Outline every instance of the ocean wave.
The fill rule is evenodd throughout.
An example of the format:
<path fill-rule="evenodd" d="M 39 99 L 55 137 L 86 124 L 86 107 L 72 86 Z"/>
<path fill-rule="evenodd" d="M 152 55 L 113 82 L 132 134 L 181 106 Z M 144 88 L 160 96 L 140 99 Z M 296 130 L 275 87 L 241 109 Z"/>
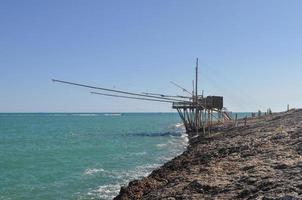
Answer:
<path fill-rule="evenodd" d="M 152 171 L 161 166 L 161 164 L 159 163 L 155 163 L 151 164 L 147 164 L 135 167 L 135 169 L 134 170 L 124 171 L 116 171 L 106 172 L 108 177 L 114 178 L 116 183 L 98 186 L 97 188 L 90 190 L 87 194 L 88 197 L 92 199 L 96 198 L 101 199 L 107 200 L 112 199 L 119 193 L 120 189 L 122 186 L 126 186 L 130 181 L 140 179 L 144 177 L 146 177 L 151 174 Z"/>
<path fill-rule="evenodd" d="M 151 174 L 151 172 L 161 166 L 161 164 L 159 163 L 154 163 L 152 164 L 147 164 L 136 167 L 135 170 L 132 171 L 133 175 L 131 176 L 135 178 L 133 179 L 139 179 L 145 177 L 146 177 Z"/>
<path fill-rule="evenodd" d="M 94 197 L 98 197 L 98 198 L 107 200 L 108 199 L 112 199 L 119 193 L 120 189 L 120 184 L 109 184 L 107 185 L 99 186 L 99 187 L 87 193 L 87 196 L 91 197 L 91 199 L 94 199 Z"/>
<path fill-rule="evenodd" d="M 145 151 L 141 151 L 143 152 L 138 152 L 130 153 L 130 155 L 140 156 L 141 155 L 146 155 L 148 153 Z"/>
<path fill-rule="evenodd" d="M 123 114 L 119 113 L 105 113 L 104 116 L 121 116 Z"/>
<path fill-rule="evenodd" d="M 83 175 L 92 175 L 96 173 L 102 172 L 106 171 L 104 169 L 100 168 L 101 169 L 92 168 L 88 168 L 84 171 Z"/>
<path fill-rule="evenodd" d="M 165 143 L 160 143 L 162 144 L 156 144 L 156 148 L 157 147 L 161 148 L 167 146 L 169 144 Z"/>
<path fill-rule="evenodd" d="M 157 144 L 156 146 L 160 148 L 165 148 L 169 149 L 166 155 L 158 157 L 157 162 L 155 163 L 150 163 L 138 166 L 133 170 L 119 171 L 115 171 L 107 172 L 109 176 L 117 181 L 117 184 L 113 185 L 107 185 L 101 186 L 97 189 L 98 193 L 98 197 L 102 199 L 111 199 L 115 197 L 119 193 L 120 187 L 128 184 L 132 180 L 140 179 L 147 176 L 151 174 L 151 172 L 159 167 L 164 163 L 172 159 L 176 156 L 180 155 L 186 148 L 188 144 L 188 138 L 186 132 L 181 132 L 181 137 L 172 138 L 166 143 Z"/>
<path fill-rule="evenodd" d="M 175 126 L 175 128 L 179 128 L 184 129 L 185 128 L 183 123 L 177 123 L 173 126 Z"/>
<path fill-rule="evenodd" d="M 76 113 L 74 114 L 70 114 L 73 116 L 80 116 L 84 117 L 89 116 L 98 116 L 98 114 L 92 113 Z"/>
<path fill-rule="evenodd" d="M 187 146 L 189 141 L 188 134 L 184 132 L 181 136 L 182 142 L 184 142 L 184 145 Z"/>
<path fill-rule="evenodd" d="M 123 186 L 124 184 L 128 184 L 128 182 L 132 180 L 140 179 L 149 175 L 154 169 L 158 168 L 161 164 L 157 163 L 152 163 L 154 164 L 147 164 L 138 166 L 133 170 L 125 171 L 121 172 L 117 172 L 119 173 L 119 176 L 118 177 L 124 180 L 128 180 L 127 181 L 123 181 Z"/>
<path fill-rule="evenodd" d="M 102 172 L 106 175 L 105 176 L 109 177 L 114 181 L 110 184 L 98 186 L 97 188 L 91 190 L 87 195 L 93 198 L 104 199 L 113 199 L 119 192 L 121 187 L 127 185 L 130 181 L 140 179 L 147 176 L 151 174 L 151 172 L 159 167 L 166 162 L 181 154 L 188 146 L 188 137 L 183 128 L 179 126 L 174 131 L 159 133 L 144 133 L 134 134 L 137 136 L 152 136 L 150 137 L 158 136 L 173 136 L 165 143 L 156 144 L 156 147 L 161 148 L 167 148 L 166 154 L 157 158 L 153 163 L 149 163 L 135 167 L 133 170 L 115 170 Z M 141 152 L 132 153 L 132 155 L 144 155 L 148 152 L 143 151 Z"/>
<path fill-rule="evenodd" d="M 151 164 L 147 164 L 135 167 L 135 169 L 133 170 L 121 171 L 115 170 L 117 171 L 105 171 L 106 175 L 112 178 L 114 178 L 116 183 L 113 183 L 105 185 L 98 186 L 97 188 L 93 189 L 90 190 L 87 194 L 87 196 L 91 199 L 97 198 L 100 199 L 105 199 L 105 200 L 109 199 L 113 199 L 119 193 L 121 186 L 123 186 L 127 185 L 130 181 L 138 179 L 140 179 L 149 175 L 154 169 L 155 169 L 162 165 L 158 163 L 155 163 Z"/>
<path fill-rule="evenodd" d="M 158 161 L 162 163 L 164 163 L 170 160 L 184 152 L 186 150 L 189 141 L 188 136 L 185 131 L 181 131 L 183 132 L 180 132 L 180 137 L 173 137 L 170 139 L 165 143 L 161 143 L 156 145 L 157 148 L 163 148 L 167 150 L 165 155 L 158 157 L 157 160 Z"/>
<path fill-rule="evenodd" d="M 142 178 L 148 176 L 152 171 L 162 165 L 160 163 L 156 163 L 150 164 L 151 163 L 147 164 L 146 164 L 135 167 L 133 170 L 128 170 L 122 171 L 118 170 L 110 171 L 106 172 L 106 175 L 109 177 L 114 179 L 120 183 L 121 185 L 126 184 L 130 181 L 133 180 Z"/>
<path fill-rule="evenodd" d="M 173 160 L 173 156 L 169 155 L 165 155 L 167 156 L 161 156 L 157 158 L 157 161 L 164 163 L 171 160 L 172 158 Z"/>

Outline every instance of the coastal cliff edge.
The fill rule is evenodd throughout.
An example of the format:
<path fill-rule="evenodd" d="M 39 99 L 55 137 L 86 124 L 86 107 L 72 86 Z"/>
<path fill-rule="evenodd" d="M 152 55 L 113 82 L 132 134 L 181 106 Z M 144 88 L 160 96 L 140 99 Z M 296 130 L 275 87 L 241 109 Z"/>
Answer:
<path fill-rule="evenodd" d="M 127 187 L 122 187 L 119 194 L 114 200 L 143 199 L 165 199 L 169 200 L 182 199 L 282 199 L 292 200 L 295 199 L 302 199 L 302 109 L 295 109 L 287 112 L 277 113 L 256 118 L 247 118 L 247 125 L 241 125 L 218 132 L 212 133 L 206 136 L 194 138 L 190 140 L 190 144 L 185 152 L 152 172 L 149 176 L 139 180 L 131 181 Z"/>

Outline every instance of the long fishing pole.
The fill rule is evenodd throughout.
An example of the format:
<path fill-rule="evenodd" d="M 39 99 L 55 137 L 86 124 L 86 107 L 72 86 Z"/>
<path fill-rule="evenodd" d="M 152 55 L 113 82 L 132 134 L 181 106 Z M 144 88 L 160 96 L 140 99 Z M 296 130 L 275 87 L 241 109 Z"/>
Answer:
<path fill-rule="evenodd" d="M 193 94 L 181 86 L 176 83 L 172 81 L 170 81 L 170 83 L 183 90 L 183 92 L 187 92 L 188 94 L 193 95 Z"/>
<path fill-rule="evenodd" d="M 71 82 L 60 80 L 52 79 L 53 82 L 57 82 L 66 84 L 78 86 L 83 87 L 94 89 L 96 89 L 106 91 L 118 93 L 130 95 L 137 96 L 153 98 L 158 99 L 171 100 L 169 101 L 183 102 L 183 100 L 171 98 L 161 97 L 154 96 L 142 94 L 130 92 L 118 90 L 111 89 L 100 87 L 93 86 L 82 84 Z"/>
<path fill-rule="evenodd" d="M 169 95 L 154 93 L 147 93 L 146 92 L 142 93 L 142 94 L 154 96 L 166 97 L 173 98 L 181 98 L 188 99 L 192 98 L 192 97 L 177 95 Z"/>
<path fill-rule="evenodd" d="M 173 101 L 163 100 L 156 99 L 152 99 L 140 97 L 132 97 L 120 95 L 109 94 L 96 92 L 91 92 L 91 94 L 95 94 L 100 95 L 114 97 L 123 98 L 134 99 L 141 100 L 150 101 L 154 101 L 168 103 L 173 103 Z"/>

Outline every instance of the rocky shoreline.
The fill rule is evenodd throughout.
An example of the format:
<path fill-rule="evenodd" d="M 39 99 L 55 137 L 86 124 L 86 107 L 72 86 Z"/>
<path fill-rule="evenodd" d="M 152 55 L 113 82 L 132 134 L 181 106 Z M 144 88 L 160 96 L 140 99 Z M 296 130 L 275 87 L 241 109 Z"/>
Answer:
<path fill-rule="evenodd" d="M 209 135 L 195 138 L 190 140 L 190 144 L 185 152 L 181 155 L 168 162 L 158 169 L 154 170 L 149 176 L 139 180 L 131 181 L 127 187 L 122 187 L 119 194 L 114 200 L 143 199 L 165 199 L 169 200 L 182 199 L 261 199 L 265 200 L 276 199 L 285 200 L 302 199 L 302 109 L 295 109 L 287 112 L 247 119 L 246 124 L 241 120 L 238 127 L 233 127 L 213 133 Z"/>

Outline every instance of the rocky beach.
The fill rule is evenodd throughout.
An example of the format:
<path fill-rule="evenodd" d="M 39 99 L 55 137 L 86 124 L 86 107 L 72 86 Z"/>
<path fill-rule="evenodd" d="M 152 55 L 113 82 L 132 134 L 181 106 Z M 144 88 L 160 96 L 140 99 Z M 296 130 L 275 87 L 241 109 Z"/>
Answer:
<path fill-rule="evenodd" d="M 140 199 L 165 199 L 169 200 L 182 199 L 261 199 L 265 200 L 282 199 L 287 200 L 302 199 L 302 109 L 294 109 L 287 112 L 278 113 L 252 118 L 246 120 L 240 120 L 237 127 L 232 126 L 206 135 L 190 139 L 190 144 L 185 152 L 152 172 L 148 177 L 130 182 L 127 187 L 122 187 L 119 194 L 115 199 L 117 200 Z"/>

